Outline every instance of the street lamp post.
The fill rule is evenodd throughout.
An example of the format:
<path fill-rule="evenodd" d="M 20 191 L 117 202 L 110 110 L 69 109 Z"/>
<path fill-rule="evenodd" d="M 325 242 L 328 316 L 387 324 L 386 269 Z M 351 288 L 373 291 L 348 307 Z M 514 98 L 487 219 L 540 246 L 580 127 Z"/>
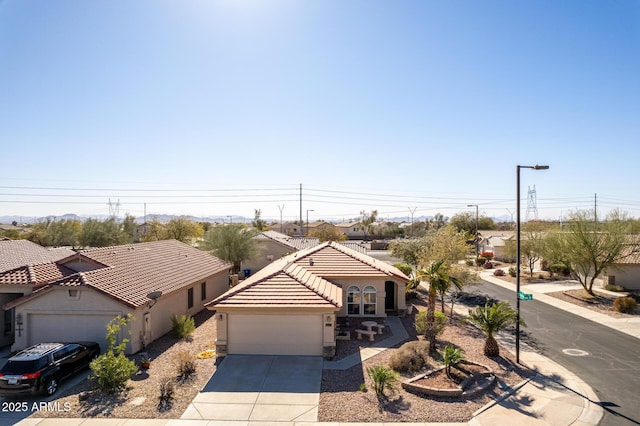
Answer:
<path fill-rule="evenodd" d="M 516 312 L 517 312 L 515 345 L 516 347 L 516 363 L 520 363 L 520 285 L 520 264 L 521 250 L 520 227 L 520 168 L 526 168 L 536 170 L 545 170 L 549 169 L 549 165 L 522 166 L 517 164 L 517 179 L 516 186 L 517 184 L 516 203 Z"/>
<path fill-rule="evenodd" d="M 306 211 L 306 221 L 307 225 L 306 236 L 308 236 L 309 228 L 309 221 L 308 214 L 311 210 L 311 212 L 315 211 L 313 209 L 309 209 L 307 210 Z"/>
<path fill-rule="evenodd" d="M 478 240 L 478 212 L 479 206 L 476 204 L 470 204 L 466 206 L 469 207 L 474 207 L 476 208 L 475 229 L 475 242 L 476 262 L 477 265 L 478 254 L 479 255 L 478 250 L 479 252 L 478 245 L 479 241 Z"/>

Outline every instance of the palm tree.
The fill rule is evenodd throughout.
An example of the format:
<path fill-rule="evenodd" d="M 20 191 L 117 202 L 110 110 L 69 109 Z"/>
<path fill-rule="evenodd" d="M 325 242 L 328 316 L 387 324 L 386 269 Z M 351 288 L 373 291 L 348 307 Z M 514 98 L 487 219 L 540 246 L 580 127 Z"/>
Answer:
<path fill-rule="evenodd" d="M 469 320 L 480 328 L 487 336 L 484 347 L 484 355 L 488 357 L 495 357 L 499 356 L 499 347 L 494 335 L 500 331 L 512 325 L 516 324 L 518 317 L 517 312 L 505 301 L 493 303 L 490 307 L 487 300 L 484 307 L 478 307 L 469 310 Z M 522 318 L 519 324 L 526 326 Z"/>
<path fill-rule="evenodd" d="M 447 345 L 444 350 L 443 355 L 443 360 L 445 367 L 445 372 L 448 378 L 452 379 L 451 372 L 451 367 L 455 366 L 464 360 L 464 357 L 460 348 L 456 348 L 450 345 Z"/>
<path fill-rule="evenodd" d="M 449 275 L 447 266 L 444 264 L 444 260 L 431 263 L 428 268 L 418 271 L 418 277 L 422 280 L 429 282 L 429 293 L 427 311 L 427 325 L 425 333 L 425 338 L 429 340 L 430 344 L 430 351 L 435 351 L 436 347 L 436 331 L 434 326 L 435 322 L 435 312 L 436 296 L 443 288 L 445 292 L 452 284 L 459 288 L 461 285 L 460 281 L 455 277 Z M 444 312 L 444 305 L 442 311 Z"/>

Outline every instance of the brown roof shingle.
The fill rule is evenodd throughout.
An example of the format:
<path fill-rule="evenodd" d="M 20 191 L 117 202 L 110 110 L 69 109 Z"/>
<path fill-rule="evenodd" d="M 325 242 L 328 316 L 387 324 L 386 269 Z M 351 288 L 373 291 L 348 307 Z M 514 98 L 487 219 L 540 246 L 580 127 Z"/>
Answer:
<path fill-rule="evenodd" d="M 0 272 L 2 272 L 29 265 L 55 262 L 74 253 L 74 251 L 63 248 L 46 248 L 27 240 L 0 240 Z"/>
<path fill-rule="evenodd" d="M 159 290 L 166 294 L 205 279 L 217 273 L 231 269 L 232 265 L 208 253 L 174 240 L 166 240 L 93 249 L 86 250 L 62 260 L 60 264 L 70 263 L 80 257 L 86 258 L 103 265 L 91 271 L 75 273 L 50 284 L 64 286 L 84 286 L 91 287 L 132 307 L 143 306 L 148 300 L 147 296 L 150 292 Z"/>

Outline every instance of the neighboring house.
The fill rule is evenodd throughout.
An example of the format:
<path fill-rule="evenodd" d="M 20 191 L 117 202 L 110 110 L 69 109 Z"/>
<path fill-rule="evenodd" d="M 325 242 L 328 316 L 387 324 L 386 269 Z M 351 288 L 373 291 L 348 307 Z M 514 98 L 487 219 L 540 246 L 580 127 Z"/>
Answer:
<path fill-rule="evenodd" d="M 506 247 L 510 244 L 515 244 L 515 231 L 479 231 L 481 238 L 479 246 L 479 253 L 486 252 L 492 252 L 495 259 L 503 261 L 513 261 L 516 255 L 509 255 L 509 249 Z"/>
<path fill-rule="evenodd" d="M 107 323 L 118 315 L 130 314 L 135 318 L 129 326 L 130 338 L 126 353 L 134 353 L 171 330 L 171 315 L 193 315 L 202 310 L 205 304 L 229 289 L 229 275 L 232 265 L 205 252 L 174 240 L 150 242 L 84 250 L 57 261 L 13 270 L 0 274 L 1 286 L 21 288 L 32 286 L 33 292 L 4 304 L 4 310 L 9 311 L 15 325 L 15 341 L 11 350 L 18 350 L 37 343 L 48 341 L 90 340 L 99 342 L 104 349 Z M 158 297 L 154 301 L 148 297 L 154 293 Z M 121 337 L 128 337 L 123 329 Z"/>
<path fill-rule="evenodd" d="M 640 290 L 640 253 L 638 243 L 627 245 L 626 255 L 618 262 L 602 274 L 603 279 L 599 280 L 602 286 L 609 284 L 613 284 L 621 286 L 628 290 Z"/>
<path fill-rule="evenodd" d="M 333 356 L 335 352 L 336 319 L 348 317 L 383 318 L 390 314 L 403 315 L 406 311 L 405 292 L 409 278 L 393 266 L 334 242 L 326 242 L 314 247 L 297 252 L 277 260 L 205 306 L 216 311 L 217 330 L 216 349 L 218 356 L 229 354 L 272 354 Z"/>
<path fill-rule="evenodd" d="M 273 231 L 265 231 L 260 233 L 255 237 L 258 247 L 258 253 L 254 258 L 242 262 L 242 272 L 244 277 L 246 271 L 248 276 L 263 268 L 274 261 L 286 255 L 301 249 L 312 247 L 319 244 L 318 238 L 293 237 Z"/>
<path fill-rule="evenodd" d="M 55 272 L 45 267 L 32 266 L 38 264 L 54 262 L 75 253 L 71 250 L 62 248 L 49 249 L 27 240 L 17 240 L 1 239 L 0 244 L 0 306 L 32 293 L 36 280 L 47 280 L 51 276 L 56 277 Z M 2 310 L 3 326 L 3 331 L 0 335 L 0 347 L 12 344 L 14 340 L 13 312 Z M 6 273 L 13 270 L 21 270 L 25 277 L 19 282 L 14 282 L 12 278 L 1 278 Z"/>
<path fill-rule="evenodd" d="M 281 224 L 273 224 L 269 226 L 269 230 L 274 231 L 285 234 L 289 236 L 300 236 L 300 232 L 301 230 L 299 225 L 295 223 L 291 222 L 286 222 Z"/>
<path fill-rule="evenodd" d="M 335 225 L 340 231 L 346 235 L 348 239 L 358 239 L 363 238 L 365 234 L 364 231 L 364 227 L 361 222 L 350 222 L 346 223 L 340 223 Z"/>

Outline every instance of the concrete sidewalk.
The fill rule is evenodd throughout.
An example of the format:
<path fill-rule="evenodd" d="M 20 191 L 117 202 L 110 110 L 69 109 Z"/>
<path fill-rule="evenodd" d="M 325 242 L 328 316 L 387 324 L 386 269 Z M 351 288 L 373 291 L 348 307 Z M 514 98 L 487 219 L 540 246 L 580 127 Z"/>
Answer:
<path fill-rule="evenodd" d="M 551 360 L 538 354 L 523 344 L 520 353 L 521 362 L 537 372 L 534 377 L 521 383 L 512 389 L 505 388 L 502 397 L 477 411 L 472 419 L 467 423 L 411 423 L 416 426 L 442 426 L 446 425 L 493 426 L 530 425 L 577 426 L 598 425 L 604 413 L 594 392 L 586 383 L 568 370 Z M 347 423 L 320 423 L 305 417 L 304 421 L 294 421 L 278 422 L 248 419 L 224 420 L 204 419 L 200 420 L 183 418 L 170 420 L 150 419 L 36 419 L 29 418 L 24 420 L 18 424 L 45 426 L 62 424 L 67 425 L 98 426 L 116 425 L 131 426 L 147 425 L 192 426 L 265 426 L 269 425 L 286 426 L 327 426 L 356 425 Z M 552 297 L 544 293 L 563 290 L 575 285 L 570 282 L 559 282 L 555 284 L 545 284 L 537 289 L 531 285 L 521 288 L 526 292 L 533 293 L 536 299 L 636 337 L 640 339 L 640 319 L 620 319 L 609 317 Z M 391 346 L 387 340 L 378 343 L 375 347 L 366 348 L 347 362 L 341 364 L 325 362 L 324 368 L 341 369 L 358 361 L 372 356 Z M 516 286 L 492 276 L 492 271 L 481 274 L 482 278 L 497 285 L 514 290 Z M 510 335 L 502 335 L 497 338 L 507 350 L 514 351 L 514 337 Z M 365 426 L 389 426 L 389 423 L 366 423 Z M 460 306 L 457 311 L 466 315 L 466 308 Z M 196 399 L 195 404 L 207 404 L 206 400 Z M 395 344 L 407 339 L 399 335 Z M 289 394 L 282 394 L 281 398 L 290 398 Z"/>

